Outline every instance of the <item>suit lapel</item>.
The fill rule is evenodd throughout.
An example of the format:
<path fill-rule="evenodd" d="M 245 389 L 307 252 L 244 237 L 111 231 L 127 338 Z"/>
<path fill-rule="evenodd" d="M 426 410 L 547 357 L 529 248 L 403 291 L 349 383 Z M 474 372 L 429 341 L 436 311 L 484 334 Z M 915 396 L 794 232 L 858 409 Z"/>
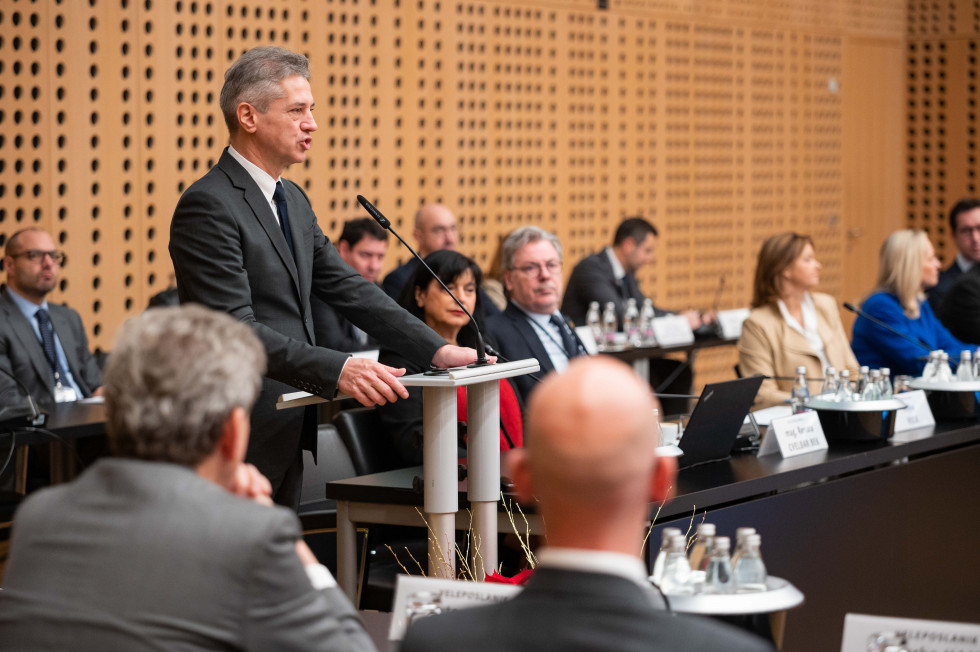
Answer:
<path fill-rule="evenodd" d="M 282 230 L 269 202 L 262 194 L 260 190 L 244 168 L 225 150 L 217 165 L 227 174 L 234 187 L 242 190 L 244 199 L 251 210 L 256 220 L 262 227 L 291 277 L 297 291 L 300 290 L 296 264 L 288 248 Z M 294 229 L 294 248 L 296 242 Z"/>
<path fill-rule="evenodd" d="M 286 192 L 290 213 L 290 229 L 295 252 L 295 259 L 290 258 L 290 262 L 295 264 L 292 269 L 297 270 L 296 279 L 300 297 L 309 297 L 311 291 L 308 285 L 308 270 L 312 270 L 312 249 L 307 247 L 304 239 L 307 220 L 301 218 L 308 204 L 308 200 L 294 188 L 294 183 L 283 180 L 283 184 Z"/>
<path fill-rule="evenodd" d="M 528 317 L 518 308 L 512 304 L 508 304 L 505 313 L 513 324 L 515 328 L 531 350 L 533 355 L 538 361 L 542 371 L 542 377 L 546 373 L 554 370 L 554 366 L 540 339 L 538 334 L 528 320 Z"/>
<path fill-rule="evenodd" d="M 31 325 L 17 306 L 5 291 L 2 295 L 2 301 L 3 309 L 15 335 L 21 343 L 23 350 L 27 352 L 38 378 L 42 381 L 50 396 L 54 396 L 53 377 L 50 364 L 45 356 L 40 342 Z"/>

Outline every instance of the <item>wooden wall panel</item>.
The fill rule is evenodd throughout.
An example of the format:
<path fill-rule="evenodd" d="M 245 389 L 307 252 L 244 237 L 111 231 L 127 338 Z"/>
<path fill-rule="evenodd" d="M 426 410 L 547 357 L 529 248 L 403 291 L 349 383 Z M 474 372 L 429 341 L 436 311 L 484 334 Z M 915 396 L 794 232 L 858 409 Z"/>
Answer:
<path fill-rule="evenodd" d="M 846 56 L 851 41 L 897 43 L 906 38 L 906 4 L 898 0 L 705 0 L 610 0 L 605 11 L 593 0 L 142 0 L 43 1 L 0 0 L 0 138 L 0 238 L 35 220 L 56 233 L 70 255 L 58 297 L 79 308 L 97 346 L 108 347 L 119 323 L 172 281 L 167 242 L 171 212 L 181 192 L 212 165 L 228 137 L 216 104 L 224 70 L 245 49 L 270 42 L 301 51 L 311 58 L 318 129 L 309 161 L 287 173 L 308 190 L 325 232 L 334 237 L 345 219 L 362 214 L 353 196 L 368 195 L 408 237 L 415 209 L 425 201 L 442 201 L 455 209 L 461 221 L 462 249 L 488 268 L 500 237 L 521 224 L 539 224 L 558 233 L 566 248 L 566 275 L 580 257 L 608 243 L 620 218 L 642 214 L 662 230 L 657 259 L 640 277 L 645 290 L 666 307 L 712 307 L 723 276 L 722 309 L 748 304 L 757 246 L 772 232 L 791 228 L 814 235 L 824 267 L 824 289 L 839 295 L 845 271 L 843 228 L 854 205 L 845 193 L 845 117 L 871 105 L 839 83 L 861 59 Z M 701 357 L 698 380 L 730 377 L 733 353 L 718 351 Z M 880 170 L 888 180 L 905 175 L 902 160 Z M 907 108 L 876 103 L 873 110 L 901 117 Z M 386 265 L 391 268 L 406 256 L 394 245 Z"/>

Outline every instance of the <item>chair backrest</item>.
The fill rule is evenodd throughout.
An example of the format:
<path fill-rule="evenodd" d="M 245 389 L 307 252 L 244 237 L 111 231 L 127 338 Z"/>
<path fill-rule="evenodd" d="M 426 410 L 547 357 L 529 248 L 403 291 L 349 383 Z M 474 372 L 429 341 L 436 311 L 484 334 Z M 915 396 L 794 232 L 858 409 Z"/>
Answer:
<path fill-rule="evenodd" d="M 357 474 L 353 463 L 344 442 L 334 426 L 330 424 L 323 424 L 318 427 L 317 434 L 317 464 L 312 464 L 312 454 L 308 451 L 304 451 L 304 467 L 301 503 L 313 503 L 324 501 L 324 487 L 327 482 L 353 477 Z"/>
<path fill-rule="evenodd" d="M 339 412 L 334 418 L 333 422 L 348 451 L 357 475 L 366 475 L 391 470 L 402 467 L 389 451 L 381 432 L 382 427 L 376 408 L 362 407 Z"/>

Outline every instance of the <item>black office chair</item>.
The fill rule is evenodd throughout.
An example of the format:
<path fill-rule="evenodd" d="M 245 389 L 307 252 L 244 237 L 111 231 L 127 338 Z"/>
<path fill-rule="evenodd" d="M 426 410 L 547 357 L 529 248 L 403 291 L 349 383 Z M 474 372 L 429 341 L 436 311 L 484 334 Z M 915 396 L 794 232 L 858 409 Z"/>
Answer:
<path fill-rule="evenodd" d="M 423 563 L 427 553 L 427 532 L 422 528 L 374 525 L 368 529 L 366 553 L 360 575 L 358 608 L 385 611 L 391 611 L 396 575 L 404 573 L 399 561 L 413 571 L 410 554 Z M 339 412 L 333 422 L 350 455 L 356 474 L 360 476 L 392 470 L 404 467 L 391 452 L 382 432 L 382 427 L 376 408 L 360 407 Z M 387 546 L 394 550 L 397 557 L 393 555 Z"/>

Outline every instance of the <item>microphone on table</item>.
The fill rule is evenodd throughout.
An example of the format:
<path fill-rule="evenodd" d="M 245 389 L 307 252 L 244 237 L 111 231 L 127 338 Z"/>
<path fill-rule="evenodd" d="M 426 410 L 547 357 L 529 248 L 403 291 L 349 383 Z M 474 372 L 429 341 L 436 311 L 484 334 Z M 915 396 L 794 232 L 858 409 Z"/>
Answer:
<path fill-rule="evenodd" d="M 453 293 L 449 289 L 439 276 L 435 274 L 422 258 L 393 228 L 390 222 L 374 205 L 361 195 L 357 195 L 356 199 L 383 229 L 390 231 L 412 254 L 449 295 L 470 319 L 470 323 L 476 335 L 476 341 L 477 361 L 469 367 L 483 366 L 488 364 L 486 357 L 486 348 L 482 334 L 472 315 Z"/>
<path fill-rule="evenodd" d="M 0 407 L 0 430 L 7 427 L 34 426 L 44 425 L 46 414 L 40 411 L 29 390 L 24 383 L 13 374 L 5 369 L 0 368 L 0 372 L 9 377 L 14 381 L 27 398 L 27 407 L 6 405 Z"/>
<path fill-rule="evenodd" d="M 855 313 L 865 318 L 879 326 L 901 337 L 906 340 L 924 348 L 931 353 L 931 348 L 922 341 L 898 330 L 886 323 L 860 309 L 848 302 L 844 302 L 843 306 L 850 311 Z"/>

